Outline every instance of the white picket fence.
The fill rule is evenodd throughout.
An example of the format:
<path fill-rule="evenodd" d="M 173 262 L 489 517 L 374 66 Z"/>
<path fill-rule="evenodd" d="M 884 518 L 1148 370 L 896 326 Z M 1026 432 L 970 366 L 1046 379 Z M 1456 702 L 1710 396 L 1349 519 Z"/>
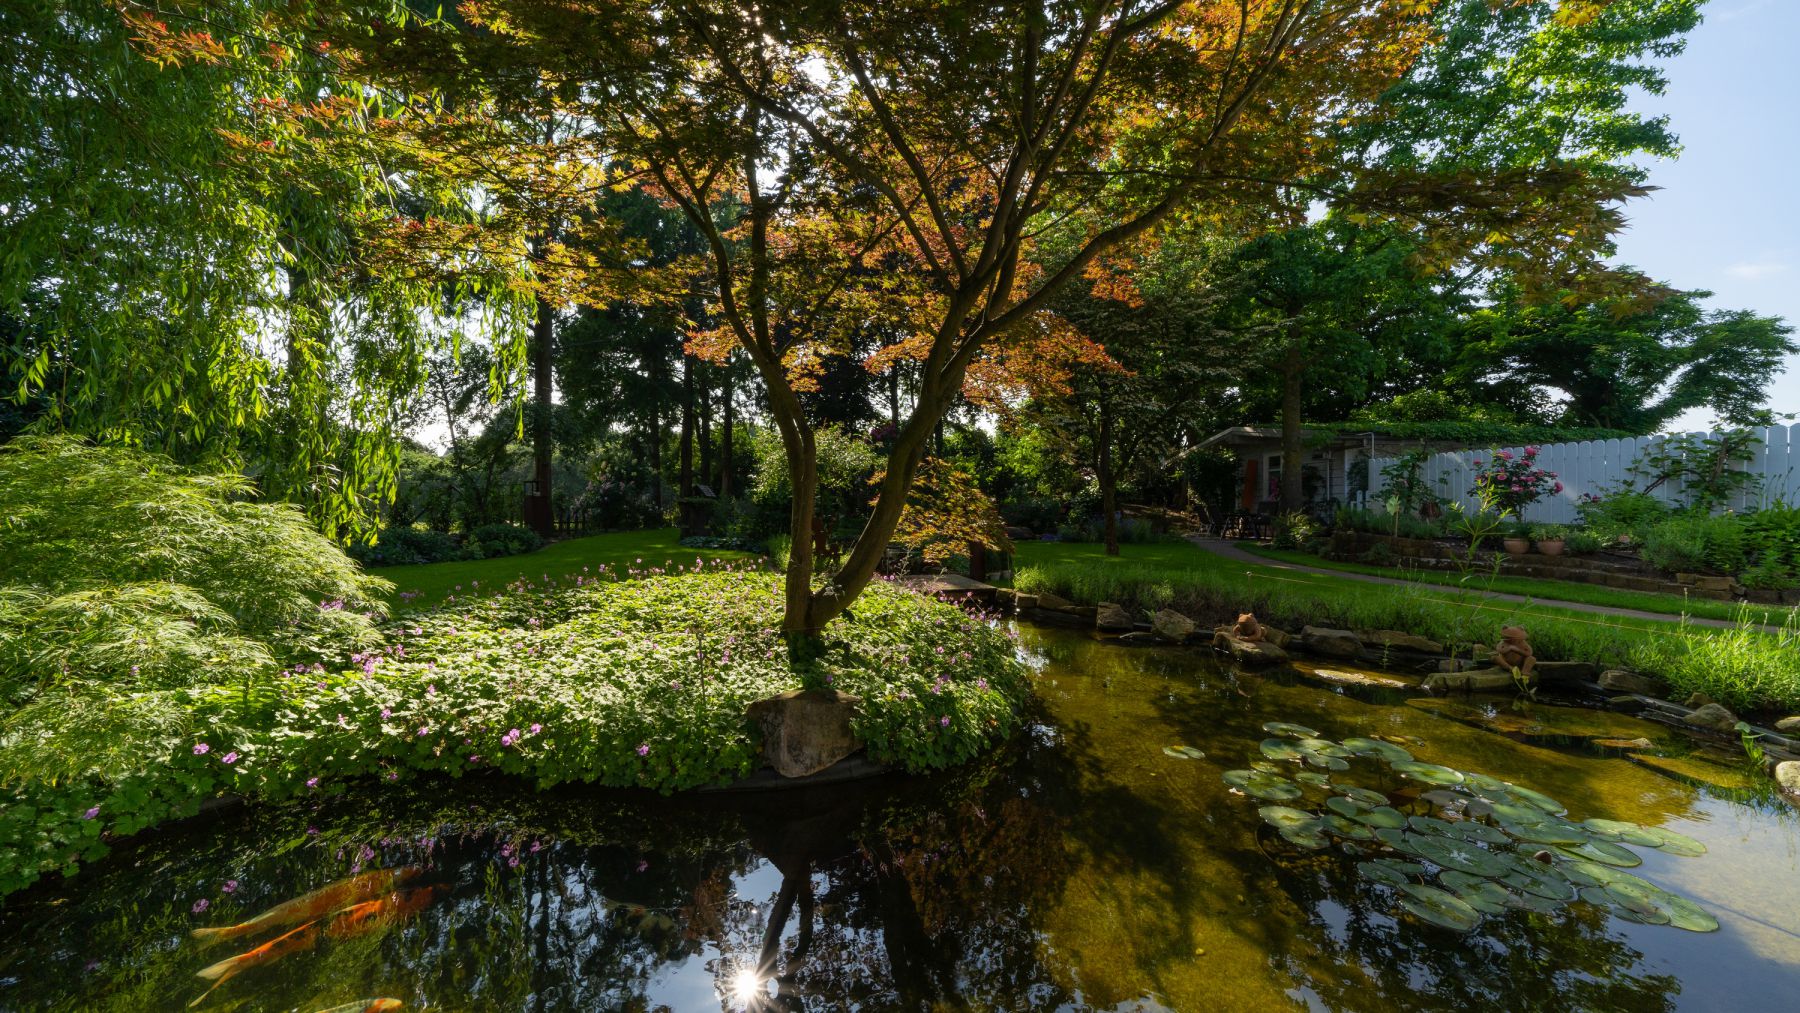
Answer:
<path fill-rule="evenodd" d="M 1527 522 L 1566 523 L 1579 519 L 1575 508 L 1584 493 L 1599 495 L 1630 477 L 1627 469 L 1652 449 L 1667 443 L 1673 436 L 1659 435 L 1637 438 L 1540 445 L 1536 466 L 1557 474 L 1564 487 L 1560 493 L 1549 494 L 1525 510 Z M 1760 442 L 1751 449 L 1749 461 L 1732 463 L 1734 468 L 1760 475 L 1760 482 L 1749 483 L 1724 508 L 1742 512 L 1779 500 L 1792 504 L 1800 500 L 1800 424 L 1757 430 Z M 1429 489 L 1471 511 L 1479 506 L 1471 492 L 1477 470 L 1473 462 L 1491 460 L 1493 447 L 1433 454 L 1425 463 L 1422 474 Z M 1378 504 L 1386 494 L 1382 470 L 1396 463 L 1394 458 L 1375 458 L 1370 464 L 1371 504 Z M 1665 483 L 1652 494 L 1672 504 L 1686 502 L 1686 491 L 1678 480 Z M 1503 447 L 1515 455 L 1522 455 L 1524 447 Z"/>

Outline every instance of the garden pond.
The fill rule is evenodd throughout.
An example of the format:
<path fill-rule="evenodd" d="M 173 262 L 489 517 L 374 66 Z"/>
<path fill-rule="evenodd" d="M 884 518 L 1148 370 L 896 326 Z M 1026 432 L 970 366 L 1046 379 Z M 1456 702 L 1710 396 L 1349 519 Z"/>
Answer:
<path fill-rule="evenodd" d="M 69 880 L 42 882 L 0 906 L 0 1009 L 13 1010 L 614 1010 L 1451 1010 L 1723 1010 L 1791 1008 L 1800 992 L 1800 817 L 1733 765 L 1712 762 L 1666 727 L 1622 716 L 1536 704 L 1446 702 L 1392 687 L 1331 685 L 1288 672 L 1248 675 L 1193 650 L 1117 647 L 1081 633 L 1022 629 L 1040 700 L 1029 729 L 1001 751 L 951 773 L 752 793 L 539 792 L 500 777 L 416 783 L 290 808 L 244 806 L 141 835 Z"/>

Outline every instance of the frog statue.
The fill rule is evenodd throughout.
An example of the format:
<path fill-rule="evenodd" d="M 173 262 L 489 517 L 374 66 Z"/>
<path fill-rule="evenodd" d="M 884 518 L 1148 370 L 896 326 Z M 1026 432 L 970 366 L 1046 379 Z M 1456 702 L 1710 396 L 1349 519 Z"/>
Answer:
<path fill-rule="evenodd" d="M 1500 640 L 1496 645 L 1493 659 L 1496 666 L 1507 671 L 1517 671 L 1521 678 L 1530 679 L 1535 668 L 1534 652 L 1528 641 L 1527 631 L 1517 626 L 1502 627 Z"/>
<path fill-rule="evenodd" d="M 1238 616 L 1237 622 L 1232 628 L 1232 636 L 1247 642 L 1262 642 L 1265 638 L 1264 630 L 1253 613 L 1243 613 Z"/>

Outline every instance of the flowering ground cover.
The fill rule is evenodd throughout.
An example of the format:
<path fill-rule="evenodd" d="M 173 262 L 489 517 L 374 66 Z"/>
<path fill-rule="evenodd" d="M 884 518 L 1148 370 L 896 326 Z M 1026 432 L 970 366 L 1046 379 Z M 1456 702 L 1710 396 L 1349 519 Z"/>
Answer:
<path fill-rule="evenodd" d="M 794 661 L 778 628 L 782 597 L 779 576 L 747 563 L 692 561 L 677 573 L 636 580 L 611 572 L 582 575 L 554 586 L 517 582 L 503 593 L 404 615 L 387 629 L 384 645 L 350 654 L 340 661 L 288 666 L 275 675 L 169 691 L 159 701 L 182 712 L 181 721 L 140 743 L 137 763 L 99 777 L 12 780 L 0 793 L 0 894 L 105 852 L 107 838 L 192 812 L 207 799 L 231 793 L 274 802 L 358 790 L 419 777 L 504 773 L 547 787 L 571 781 L 672 790 L 729 781 L 757 767 L 755 740 L 743 714 L 748 702 L 802 686 L 829 686 L 860 695 L 865 701 L 857 727 L 873 758 L 921 771 L 960 763 L 1012 731 L 1029 684 L 1007 631 L 981 617 L 879 582 L 826 631 L 824 650 L 807 662 Z"/>

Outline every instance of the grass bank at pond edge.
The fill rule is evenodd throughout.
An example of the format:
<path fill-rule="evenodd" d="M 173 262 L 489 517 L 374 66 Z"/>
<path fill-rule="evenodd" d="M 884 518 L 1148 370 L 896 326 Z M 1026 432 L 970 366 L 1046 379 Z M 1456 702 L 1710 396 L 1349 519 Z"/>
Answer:
<path fill-rule="evenodd" d="M 1735 622 L 1748 615 L 1751 622 L 1779 626 L 1792 610 L 1777 606 L 1744 604 L 1707 598 L 1630 591 L 1585 583 L 1491 574 L 1482 568 L 1467 581 L 1467 588 L 1488 592 L 1519 595 L 1556 602 L 1572 602 L 1678 616 L 1684 615 Z M 1276 561 L 1455 588 L 1464 585 L 1462 575 L 1452 571 L 1408 569 L 1332 560 L 1300 551 L 1276 549 L 1249 542 L 1237 542 L 1239 549 Z"/>
<path fill-rule="evenodd" d="M 780 577 L 762 570 L 715 570 L 643 580 L 584 578 L 577 586 L 531 587 L 401 617 L 384 648 L 353 656 L 339 667 L 308 666 L 253 684 L 208 686 L 185 694 L 192 735 L 173 751 L 146 750 L 137 771 L 110 781 L 46 781 L 15 772 L 0 793 L 0 894 L 105 852 L 102 831 L 123 835 L 194 810 L 202 800 L 226 793 L 273 801 L 341 792 L 368 781 L 498 771 L 548 786 L 568 781 L 673 790 L 732 781 L 760 765 L 746 704 L 806 684 L 831 686 L 863 697 L 862 713 L 853 726 L 872 758 L 920 772 L 961 763 L 1012 732 L 1030 685 L 1007 630 L 950 606 L 877 581 L 827 630 L 823 655 L 798 671 L 778 630 L 782 600 Z"/>
<path fill-rule="evenodd" d="M 1663 678 L 1681 695 L 1701 691 L 1730 707 L 1800 713 L 1800 622 L 1790 614 L 1783 634 L 1771 634 L 1747 625 L 1729 629 L 1586 614 L 1546 605 L 1505 602 L 1434 585 L 1398 587 L 1233 563 L 1186 542 L 1124 545 L 1119 557 L 1108 557 L 1098 544 L 1030 542 L 1017 546 L 1014 586 L 1027 593 L 1051 592 L 1084 603 L 1111 601 L 1147 613 L 1167 606 L 1212 623 L 1248 610 L 1279 627 L 1321 626 L 1408 631 L 1450 644 L 1495 643 L 1502 625 L 1526 626 L 1539 657 L 1630 668 Z"/>
<path fill-rule="evenodd" d="M 386 596 L 395 610 L 414 610 L 441 606 L 445 600 L 494 595 L 520 579 L 539 585 L 546 579 L 557 583 L 605 574 L 629 575 L 629 570 L 675 572 L 675 566 L 691 566 L 695 561 L 752 560 L 754 555 L 730 550 L 688 548 L 680 545 L 678 528 L 615 532 L 567 539 L 524 554 L 487 559 L 372 568 L 368 572 L 393 582 L 394 590 Z"/>

